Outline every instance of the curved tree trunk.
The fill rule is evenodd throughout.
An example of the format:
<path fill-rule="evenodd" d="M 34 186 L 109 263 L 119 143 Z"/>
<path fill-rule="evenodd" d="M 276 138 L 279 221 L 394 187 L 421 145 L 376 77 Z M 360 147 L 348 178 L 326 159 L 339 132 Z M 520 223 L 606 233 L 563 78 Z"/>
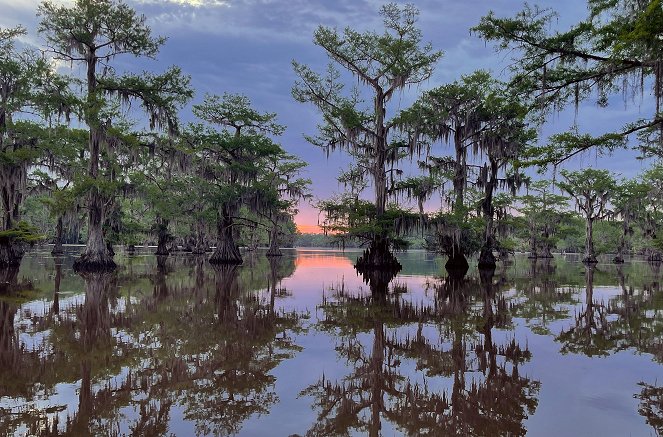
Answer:
<path fill-rule="evenodd" d="M 273 225 L 270 234 L 270 245 L 269 249 L 266 254 L 266 256 L 274 257 L 275 256 L 282 256 L 282 253 L 279 247 L 278 242 L 278 232 L 279 228 L 278 223 L 278 219 L 273 222 Z"/>
<path fill-rule="evenodd" d="M 235 243 L 233 229 L 233 218 L 227 205 L 223 205 L 219 210 L 217 214 L 217 245 L 215 250 L 209 260 L 210 263 L 217 264 L 242 264 L 242 258 L 239 249 Z"/>
<path fill-rule="evenodd" d="M 62 243 L 63 237 L 63 217 L 60 215 L 58 218 L 56 228 L 56 233 L 55 237 L 54 246 L 51 252 L 52 255 L 60 255 L 64 254 L 63 241 Z"/>

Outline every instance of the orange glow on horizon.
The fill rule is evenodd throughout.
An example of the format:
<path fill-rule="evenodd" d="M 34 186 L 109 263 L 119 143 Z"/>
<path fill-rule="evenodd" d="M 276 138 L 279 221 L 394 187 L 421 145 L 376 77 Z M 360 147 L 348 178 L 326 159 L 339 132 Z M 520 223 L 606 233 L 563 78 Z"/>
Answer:
<path fill-rule="evenodd" d="M 295 260 L 295 264 L 297 268 L 303 267 L 308 268 L 345 268 L 352 267 L 353 265 L 352 261 L 348 258 L 344 256 L 339 256 L 321 255 L 313 253 L 307 253 L 299 253 Z"/>
<path fill-rule="evenodd" d="M 316 225 L 312 225 L 296 223 L 297 230 L 301 233 L 306 234 L 323 234 L 323 230 L 320 226 Z"/>

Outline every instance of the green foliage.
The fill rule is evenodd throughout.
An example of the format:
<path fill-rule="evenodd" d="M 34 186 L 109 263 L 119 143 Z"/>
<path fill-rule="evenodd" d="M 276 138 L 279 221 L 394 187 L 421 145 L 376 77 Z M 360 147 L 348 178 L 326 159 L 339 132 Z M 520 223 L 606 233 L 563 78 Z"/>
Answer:
<path fill-rule="evenodd" d="M 38 229 L 24 221 L 20 221 L 12 229 L 0 231 L 0 242 L 16 242 L 32 244 L 36 243 L 44 239 L 45 237 L 39 233 Z"/>
<path fill-rule="evenodd" d="M 513 60 L 511 86 L 516 96 L 534 107 L 541 117 L 572 104 L 578 107 L 581 101 L 597 96 L 596 105 L 607 106 L 610 95 L 623 95 L 625 103 L 628 95 L 646 92 L 645 87 L 652 86 L 657 110 L 647 118 L 629 123 L 621 129 L 608 129 L 606 133 L 594 136 L 571 131 L 552 137 L 549 144 L 530 149 L 526 162 L 539 165 L 558 164 L 577 154 L 590 149 L 606 152 L 625 145 L 630 135 L 637 134 L 641 142 L 640 147 L 646 154 L 660 154 L 662 120 L 660 116 L 661 88 L 663 72 L 658 66 L 663 52 L 661 33 L 663 18 L 660 0 L 647 1 L 619 0 L 588 0 L 589 16 L 563 32 L 555 30 L 554 22 L 557 14 L 549 10 L 527 6 L 512 18 L 499 18 L 492 12 L 483 18 L 472 30 L 488 41 L 495 42 L 499 50 L 508 50 L 515 54 Z"/>

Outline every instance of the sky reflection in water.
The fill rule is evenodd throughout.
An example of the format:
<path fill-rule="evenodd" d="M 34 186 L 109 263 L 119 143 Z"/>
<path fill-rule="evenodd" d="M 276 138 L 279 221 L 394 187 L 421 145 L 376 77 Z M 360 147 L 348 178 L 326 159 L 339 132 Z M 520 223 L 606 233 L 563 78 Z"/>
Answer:
<path fill-rule="evenodd" d="M 635 261 L 621 267 L 605 263 L 588 270 L 571 257 L 536 263 L 520 257 L 491 276 L 472 271 L 463 279 L 447 278 L 440 258 L 419 251 L 400 255 L 404 270 L 385 288 L 378 280 L 366 285 L 351 266 L 358 253 L 304 250 L 287 252 L 283 258 L 268 260 L 262 253 L 246 254 L 243 267 L 211 267 L 204 259 L 184 254 L 160 260 L 150 254 L 119 258 L 122 267 L 114 274 L 75 275 L 71 269 L 72 257 L 54 259 L 42 251 L 27 255 L 19 272 L 0 272 L 0 435 L 96 434 L 101 435 L 403 435 L 654 435 L 663 433 L 663 298 L 660 268 Z"/>

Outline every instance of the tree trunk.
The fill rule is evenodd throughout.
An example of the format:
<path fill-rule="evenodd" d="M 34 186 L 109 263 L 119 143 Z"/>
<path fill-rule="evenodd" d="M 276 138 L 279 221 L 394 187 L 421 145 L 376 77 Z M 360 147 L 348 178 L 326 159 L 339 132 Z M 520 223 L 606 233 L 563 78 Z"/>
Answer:
<path fill-rule="evenodd" d="M 496 242 L 494 232 L 494 208 L 492 203 L 493 199 L 493 194 L 497 178 L 498 168 L 498 164 L 494 159 L 490 159 L 490 179 L 486 182 L 484 198 L 482 204 L 482 212 L 486 222 L 484 239 L 484 243 L 480 253 L 478 265 L 480 269 L 494 269 L 496 266 L 496 259 L 493 253 L 493 249 Z"/>
<path fill-rule="evenodd" d="M 158 239 L 157 249 L 154 255 L 163 256 L 168 256 L 170 253 L 168 245 L 171 239 L 168 231 L 168 227 L 169 221 L 167 220 L 158 218 L 156 226 L 157 227 Z"/>
<path fill-rule="evenodd" d="M 585 252 L 585 256 L 582 263 L 589 264 L 593 264 L 598 263 L 595 252 L 593 238 L 593 218 L 586 218 L 586 233 Z"/>
<path fill-rule="evenodd" d="M 528 256 L 529 259 L 537 259 L 538 255 L 537 239 L 537 235 L 536 224 L 532 222 L 530 224 L 530 252 Z"/>
<path fill-rule="evenodd" d="M 93 188 L 89 196 L 88 213 L 88 240 L 84 251 L 79 258 L 75 261 L 73 266 L 75 271 L 87 272 L 102 271 L 107 271 L 115 269 L 116 265 L 108 248 L 104 238 L 103 231 L 104 216 L 103 211 L 103 198 L 96 188 Z"/>
<path fill-rule="evenodd" d="M 25 251 L 24 250 L 24 244 L 12 238 L 0 238 L 0 267 L 18 267 L 20 264 Z"/>
<path fill-rule="evenodd" d="M 481 250 L 478 262 L 479 269 L 494 269 L 496 266 L 496 259 L 491 248 L 484 245 Z"/>
<path fill-rule="evenodd" d="M 454 243 L 453 249 L 445 265 L 447 272 L 451 275 L 455 277 L 462 277 L 466 274 L 469 269 L 469 265 L 466 257 L 458 244 Z"/>
<path fill-rule="evenodd" d="M 217 214 L 217 247 L 210 258 L 209 262 L 215 264 L 242 264 L 242 259 L 241 254 L 235 242 L 233 232 L 233 220 L 230 212 L 230 208 L 226 205 L 222 205 Z"/>
<path fill-rule="evenodd" d="M 277 256 L 282 256 L 282 253 L 279 248 L 278 241 L 278 232 L 279 228 L 278 223 L 278 218 L 273 223 L 273 225 L 270 234 L 270 246 L 268 251 L 265 255 L 270 257 Z"/>
<path fill-rule="evenodd" d="M 619 264 L 624 263 L 624 255 L 626 243 L 626 236 L 629 231 L 630 227 L 625 218 L 623 225 L 623 231 L 621 235 L 617 250 L 617 254 L 613 260 L 614 263 Z"/>
<path fill-rule="evenodd" d="M 207 252 L 208 246 L 205 241 L 204 224 L 201 219 L 198 219 L 196 224 L 195 235 L 195 239 L 194 246 L 192 250 L 192 254 L 204 254 Z"/>
<path fill-rule="evenodd" d="M 60 255 L 64 254 L 63 243 L 62 244 L 63 236 L 63 217 L 60 215 L 58 218 L 56 228 L 56 232 L 54 246 L 51 253 L 53 255 Z"/>

